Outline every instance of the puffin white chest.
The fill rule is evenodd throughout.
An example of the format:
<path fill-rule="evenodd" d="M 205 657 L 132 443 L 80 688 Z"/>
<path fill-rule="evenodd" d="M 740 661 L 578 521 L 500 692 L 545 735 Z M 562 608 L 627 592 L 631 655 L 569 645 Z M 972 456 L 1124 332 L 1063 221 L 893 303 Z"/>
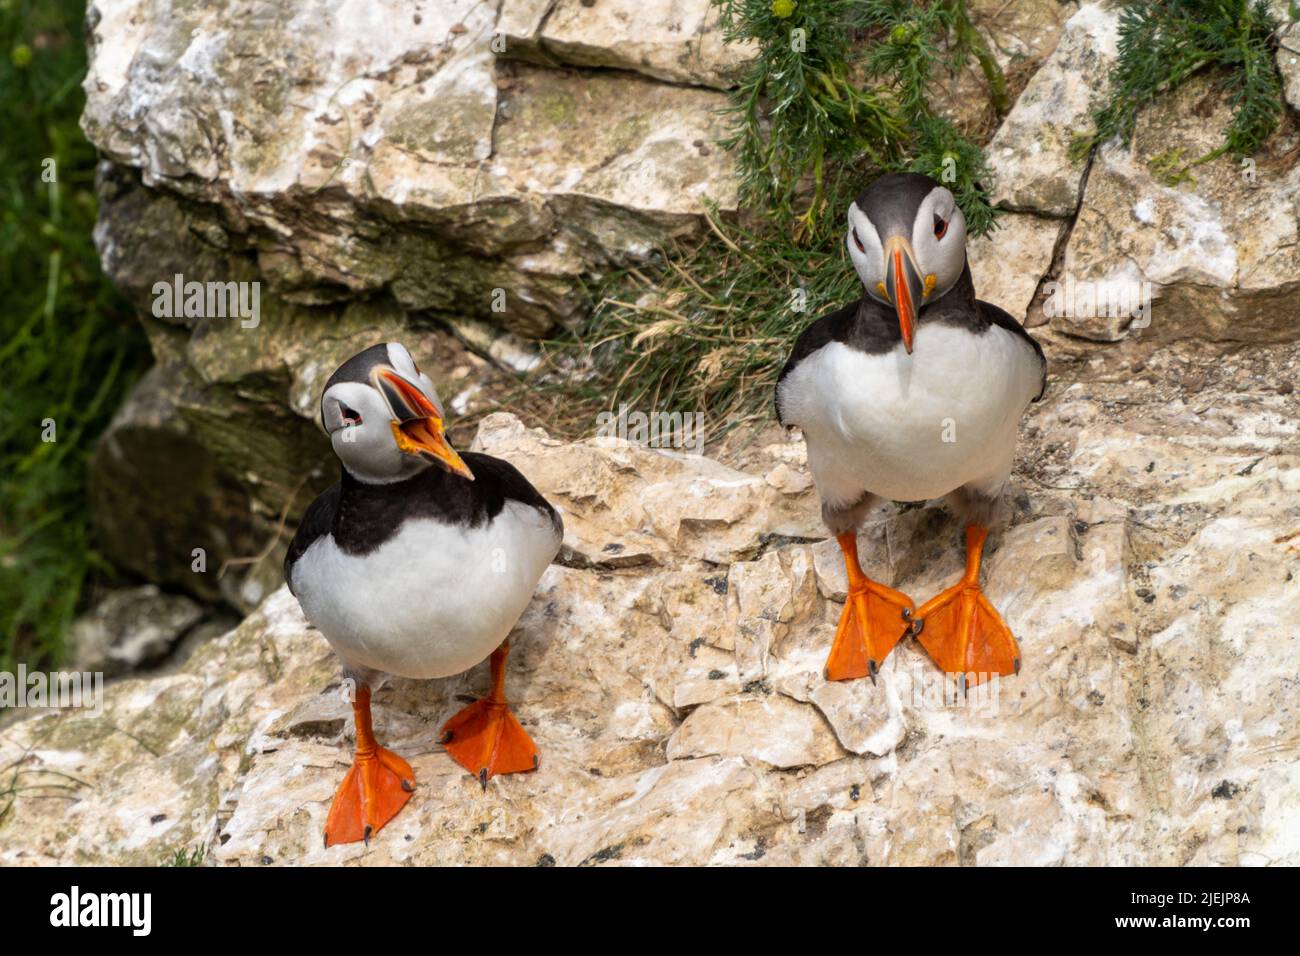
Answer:
<path fill-rule="evenodd" d="M 425 518 L 406 520 L 398 532 L 369 554 L 351 555 L 339 548 L 331 534 L 320 537 L 305 551 L 294 567 L 294 586 L 305 614 L 346 662 L 409 678 L 435 678 L 459 673 L 480 662 L 505 639 L 530 600 L 539 579 L 557 552 L 561 538 L 548 516 L 533 507 L 510 500 L 492 520 L 477 527 L 465 527 Z"/>
<path fill-rule="evenodd" d="M 886 354 L 870 355 L 834 341 L 806 358 L 783 380 L 781 398 L 785 420 L 804 429 L 811 470 L 824 499 L 833 505 L 848 505 L 866 491 L 894 500 L 915 501 L 939 497 L 971 482 L 997 486 L 1009 475 L 1020 416 L 1039 388 L 1039 363 L 1031 348 L 1011 333 L 994 325 L 981 333 L 943 325 L 920 325 L 911 356 L 900 345 Z"/>

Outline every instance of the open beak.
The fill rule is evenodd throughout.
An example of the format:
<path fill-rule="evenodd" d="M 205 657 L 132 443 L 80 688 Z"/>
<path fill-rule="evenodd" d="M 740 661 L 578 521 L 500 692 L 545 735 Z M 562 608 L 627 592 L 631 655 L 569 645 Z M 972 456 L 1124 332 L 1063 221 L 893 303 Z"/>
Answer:
<path fill-rule="evenodd" d="M 914 252 L 910 243 L 905 237 L 893 236 L 884 245 L 885 267 L 885 293 L 888 300 L 896 309 L 902 338 L 906 351 L 912 354 L 917 309 L 927 293 L 926 285 L 916 264 Z"/>
<path fill-rule="evenodd" d="M 384 365 L 374 369 L 371 375 L 372 382 L 384 398 L 393 416 L 391 427 L 399 449 L 405 453 L 421 457 L 469 480 L 474 480 L 474 476 L 460 456 L 447 442 L 442 419 L 437 408 L 419 387 Z"/>

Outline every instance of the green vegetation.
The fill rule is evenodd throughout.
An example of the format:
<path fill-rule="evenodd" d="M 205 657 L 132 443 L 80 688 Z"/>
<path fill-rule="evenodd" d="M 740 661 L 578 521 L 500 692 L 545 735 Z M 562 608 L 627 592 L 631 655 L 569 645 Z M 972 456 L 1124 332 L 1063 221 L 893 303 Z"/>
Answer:
<path fill-rule="evenodd" d="M 32 664 L 58 662 L 64 635 L 91 575 L 104 566 L 90 548 L 85 499 L 86 464 L 92 446 L 147 356 L 147 345 L 128 308 L 103 278 L 90 236 L 96 213 L 93 189 L 95 154 L 77 126 L 83 102 L 80 86 L 86 67 L 82 26 L 86 8 L 83 0 L 0 0 L 0 261 L 0 285 L 5 291 L 0 323 L 0 667 L 10 671 L 19 660 Z M 46 420 L 53 420 L 55 442 L 42 441 Z"/>
<path fill-rule="evenodd" d="M 561 381 L 565 401 L 549 411 L 548 426 L 576 425 L 575 430 L 590 430 L 593 408 L 616 408 L 624 402 L 636 410 L 704 411 L 710 440 L 741 424 L 762 424 L 771 415 L 772 387 L 795 336 L 814 318 L 861 295 L 861 287 L 839 240 L 805 244 L 792 241 L 788 232 L 772 228 L 749 229 L 719 226 L 716 215 L 710 219 L 717 233 L 714 241 L 670 251 L 656 266 L 619 272 L 605 286 L 591 318 L 581 333 L 548 345 L 556 365 L 578 358 L 589 364 L 589 375 Z M 556 419 L 567 414 L 569 422 Z"/>
<path fill-rule="evenodd" d="M 202 845 L 198 845 L 189 849 L 182 847 L 174 849 L 169 857 L 165 858 L 161 865 L 165 867 L 197 867 L 201 865 L 206 855 L 206 847 Z"/>
<path fill-rule="evenodd" d="M 591 407 L 617 408 L 622 401 L 642 410 L 705 411 L 711 438 L 740 424 L 765 421 L 771 414 L 772 387 L 795 336 L 813 319 L 856 298 L 861 291 L 844 249 L 844 214 L 851 200 L 872 179 L 885 171 L 921 171 L 947 183 L 962 206 L 971 234 L 984 234 L 994 227 L 994 214 L 978 184 L 987 174 L 981 149 L 934 109 L 926 95 L 940 71 L 957 71 L 973 57 L 983 73 L 994 105 L 1006 109 L 1006 80 L 969 20 L 965 0 L 717 0 L 728 41 L 752 41 L 759 50 L 733 94 L 731 133 L 723 144 L 735 152 L 745 221 L 759 225 L 733 225 L 711 215 L 712 236 L 701 244 L 668 250 L 650 267 L 619 273 L 599 289 L 592 319 L 574 334 L 548 345 L 557 367 L 583 369 L 582 385 L 565 382 L 571 416 Z"/>
<path fill-rule="evenodd" d="M 1266 0 L 1163 0 L 1131 4 L 1121 10 L 1118 63 L 1114 71 L 1108 101 L 1094 113 L 1095 132 L 1074 142 L 1075 155 L 1081 155 L 1116 136 L 1125 145 L 1131 144 L 1138 112 L 1197 73 L 1215 69 L 1221 89 L 1227 93 L 1234 113 L 1221 146 L 1180 166 L 1181 157 L 1161 156 L 1158 172 L 1170 182 L 1186 181 L 1188 169 L 1227 153 L 1240 157 L 1256 152 L 1277 126 L 1284 110 L 1281 81 L 1274 60 L 1279 25 Z"/>
<path fill-rule="evenodd" d="M 973 232 L 983 234 L 992 226 L 992 212 L 975 184 L 985 172 L 979 149 L 964 138 L 949 121 L 935 113 L 926 97 L 935 68 L 956 71 L 975 55 L 1005 109 L 1005 80 L 969 19 L 964 0 L 935 0 L 929 3 L 880 0 L 717 0 L 727 42 L 754 41 L 760 50 L 734 93 L 734 134 L 723 143 L 736 151 L 741 180 L 741 202 L 748 207 L 763 210 L 784 224 L 790 220 L 806 176 L 813 178 L 813 194 L 798 223 L 799 237 L 824 238 L 823 231 L 838 232 L 845 209 L 825 200 L 854 195 L 873 172 L 907 169 L 941 177 L 950 159 L 952 185 Z"/>

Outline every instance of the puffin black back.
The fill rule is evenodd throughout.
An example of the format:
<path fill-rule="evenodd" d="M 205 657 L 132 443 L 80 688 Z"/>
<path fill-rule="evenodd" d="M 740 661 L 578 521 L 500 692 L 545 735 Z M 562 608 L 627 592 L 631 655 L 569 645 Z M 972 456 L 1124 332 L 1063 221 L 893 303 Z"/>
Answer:
<path fill-rule="evenodd" d="M 369 554 L 396 535 L 405 521 L 426 518 L 468 528 L 480 527 L 499 514 L 507 501 L 515 501 L 536 508 L 548 517 L 559 534 L 564 531 L 561 516 L 511 463 L 482 453 L 466 452 L 461 455 L 474 474 L 474 481 L 432 466 L 403 481 L 377 485 L 359 480 L 344 468 L 340 480 L 320 496 L 307 510 L 285 558 L 286 578 L 291 581 L 291 566 L 317 538 L 330 533 L 341 550 L 352 555 Z"/>

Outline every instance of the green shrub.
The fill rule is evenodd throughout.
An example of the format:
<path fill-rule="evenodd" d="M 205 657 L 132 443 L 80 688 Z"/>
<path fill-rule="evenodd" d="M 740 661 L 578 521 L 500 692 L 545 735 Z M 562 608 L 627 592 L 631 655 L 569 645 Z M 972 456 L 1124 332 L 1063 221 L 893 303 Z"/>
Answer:
<path fill-rule="evenodd" d="M 1281 82 L 1274 60 L 1279 25 L 1266 0 L 1164 0 L 1134 3 L 1123 8 L 1120 15 L 1119 58 L 1113 73 L 1108 99 L 1094 114 L 1095 133 L 1075 140 L 1075 155 L 1081 155 L 1115 137 L 1125 145 L 1131 144 L 1138 112 L 1197 73 L 1216 70 L 1220 87 L 1227 92 L 1234 112 L 1220 147 L 1187 163 L 1180 171 L 1169 171 L 1169 180 L 1184 179 L 1187 168 L 1228 153 L 1241 157 L 1256 152 L 1276 127 L 1284 111 Z"/>

